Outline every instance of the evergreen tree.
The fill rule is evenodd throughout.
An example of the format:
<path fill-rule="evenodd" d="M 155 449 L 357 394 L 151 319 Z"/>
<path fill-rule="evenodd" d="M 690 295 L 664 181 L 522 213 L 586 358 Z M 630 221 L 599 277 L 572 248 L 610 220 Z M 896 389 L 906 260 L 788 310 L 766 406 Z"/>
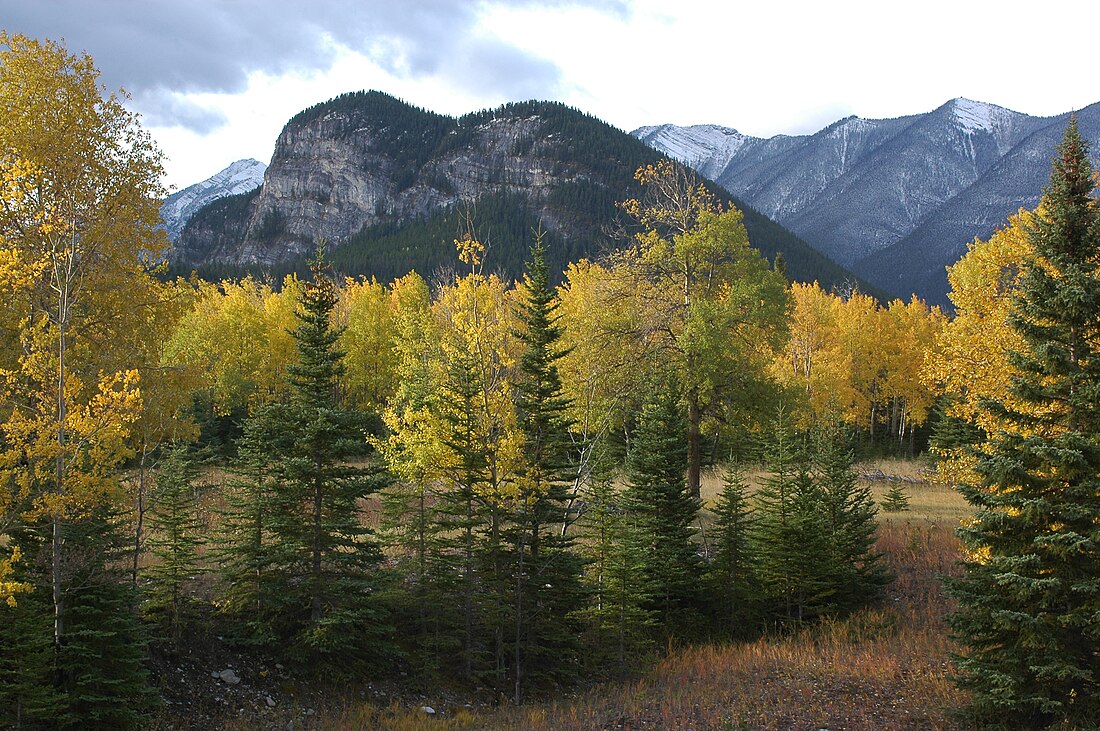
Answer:
<path fill-rule="evenodd" d="M 869 487 L 859 485 L 858 477 L 853 469 L 853 453 L 847 449 L 842 432 L 835 428 L 823 428 L 817 433 L 814 445 L 815 479 L 817 483 L 829 541 L 829 559 L 833 567 L 834 603 L 838 608 L 851 609 L 873 601 L 879 597 L 884 586 L 892 580 L 882 563 L 882 556 L 874 550 L 877 536 L 876 507 Z"/>
<path fill-rule="evenodd" d="M 719 625 L 725 634 L 745 637 L 754 626 L 758 610 L 755 569 L 756 558 L 751 541 L 753 515 L 749 505 L 746 485 L 739 473 L 731 469 L 726 475 L 722 489 L 714 508 L 714 524 L 711 530 L 713 557 L 707 573 Z"/>
<path fill-rule="evenodd" d="M 526 326 L 518 335 L 524 347 L 519 366 L 516 406 L 526 459 L 524 474 L 520 477 L 521 493 L 512 533 L 515 569 L 514 702 L 522 701 L 523 687 L 570 679 L 576 674 L 579 655 L 577 611 L 584 605 L 580 579 L 582 564 L 563 525 L 571 490 L 570 449 L 568 408 L 556 362 L 564 355 L 558 344 L 562 333 L 540 233 L 536 238 L 524 283 L 526 296 L 520 304 L 518 318 Z"/>
<path fill-rule="evenodd" d="M 284 595 L 280 574 L 274 571 L 270 522 L 277 482 L 269 457 L 288 447 L 284 435 L 270 429 L 266 420 L 250 419 L 244 423 L 238 446 L 238 456 L 230 468 L 230 476 L 224 494 L 225 508 L 220 512 L 218 545 L 213 552 L 214 560 L 220 568 L 222 583 L 219 605 L 222 611 L 234 620 L 233 639 L 243 644 L 263 646 L 276 643 L 270 619 L 278 614 Z"/>
<path fill-rule="evenodd" d="M 585 653 L 592 673 L 603 672 L 612 664 L 623 674 L 630 669 L 632 661 L 649 650 L 652 644 L 653 611 L 648 608 L 651 598 L 646 570 L 647 562 L 647 532 L 640 522 L 638 513 L 627 509 L 623 496 L 615 487 L 609 471 L 594 469 L 590 488 L 586 494 L 585 539 L 581 544 L 586 563 L 586 579 L 591 599 L 581 614 L 586 624 Z"/>
<path fill-rule="evenodd" d="M 1095 177 L 1074 118 L 1057 149 L 1050 180 L 1029 238 L 1036 257 L 1025 263 L 1009 320 L 1027 346 L 1010 357 L 1016 372 L 1010 388 L 1018 408 L 1007 401 L 987 405 L 1010 427 L 991 437 L 979 454 L 977 469 L 982 484 L 961 487 L 977 514 L 960 532 L 969 553 L 964 575 L 949 585 L 960 606 L 950 624 L 965 650 L 956 660 L 959 684 L 973 693 L 973 711 L 986 719 L 1020 728 L 1063 722 L 1068 726 L 1093 727 L 1100 716 L 1100 504 L 1100 308 L 1100 207 L 1095 196 Z"/>
<path fill-rule="evenodd" d="M 49 729 L 58 727 L 65 700 L 56 687 L 55 657 L 53 641 L 53 613 L 48 588 L 48 577 L 41 571 L 42 563 L 37 559 L 49 550 L 45 537 L 49 525 L 40 521 L 36 524 L 17 526 L 8 534 L 13 546 L 18 546 L 24 558 L 17 564 L 14 579 L 31 584 L 35 590 L 19 594 L 15 607 L 3 606 L 0 610 L 3 620 L 0 624 L 0 728 L 29 729 Z"/>
<path fill-rule="evenodd" d="M 166 629 L 173 645 L 178 647 L 184 626 L 191 617 L 193 598 L 186 590 L 200 569 L 198 562 L 198 548 L 203 545 L 202 527 L 198 518 L 193 484 L 197 471 L 190 459 L 185 445 L 178 444 L 169 448 L 157 472 L 155 490 L 156 502 L 150 514 L 151 533 L 146 544 L 149 551 L 156 560 L 145 572 L 149 583 L 145 590 L 144 608 L 147 614 L 158 619 Z"/>
<path fill-rule="evenodd" d="M 644 535 L 646 558 L 646 577 L 650 598 L 647 608 L 653 611 L 656 622 L 667 636 L 678 630 L 689 632 L 698 625 L 697 616 L 700 601 L 699 578 L 703 571 L 702 561 L 692 540 L 699 504 L 688 492 L 685 474 L 687 451 L 686 423 L 676 392 L 670 383 L 653 389 L 651 400 L 642 406 L 628 463 L 628 485 L 625 497 L 626 510 L 635 514 Z"/>
<path fill-rule="evenodd" d="M 72 580 L 67 588 L 68 630 L 57 661 L 59 688 L 64 695 L 65 711 L 59 720 L 62 727 L 78 729 L 129 729 L 142 727 L 156 700 L 146 669 L 147 656 L 143 630 L 137 618 L 137 599 L 130 578 L 122 569 L 122 559 L 129 548 L 116 520 L 106 509 L 98 509 L 71 524 L 68 540 L 81 547 L 81 552 L 73 552 Z"/>
<path fill-rule="evenodd" d="M 380 552 L 369 530 L 359 519 L 358 501 L 373 492 L 376 482 L 366 470 L 347 464 L 364 453 L 366 429 L 363 416 L 342 406 L 338 386 L 344 354 L 334 347 L 341 331 L 331 325 L 331 314 L 337 303 L 337 288 L 327 274 L 322 245 L 311 265 L 313 280 L 302 287 L 296 314 L 299 324 L 293 332 L 299 361 L 288 368 L 290 401 L 263 406 L 248 420 L 245 451 L 253 477 L 271 482 L 269 491 L 261 484 L 251 484 L 259 509 L 266 502 L 266 523 L 247 521 L 256 541 L 245 548 L 236 567 L 266 572 L 268 579 L 255 598 L 264 601 L 256 618 L 259 639 L 283 642 L 290 656 L 348 670 L 354 665 L 380 659 L 388 645 L 378 605 L 371 596 L 378 587 Z M 253 582 L 253 576 L 238 576 L 237 581 Z"/>
<path fill-rule="evenodd" d="M 827 524 L 823 510 L 820 490 L 813 480 L 806 440 L 792 433 L 785 412 L 781 406 L 770 431 L 765 461 L 770 472 L 755 496 L 754 549 L 759 557 L 758 572 L 761 586 L 774 614 L 783 621 L 800 623 L 832 610 L 835 590 L 835 563 L 829 560 L 832 554 Z"/>
<path fill-rule="evenodd" d="M 904 512 L 910 509 L 909 499 L 901 485 L 900 482 L 894 481 L 891 486 L 884 495 L 881 502 L 881 506 L 884 512 L 891 513 Z"/>

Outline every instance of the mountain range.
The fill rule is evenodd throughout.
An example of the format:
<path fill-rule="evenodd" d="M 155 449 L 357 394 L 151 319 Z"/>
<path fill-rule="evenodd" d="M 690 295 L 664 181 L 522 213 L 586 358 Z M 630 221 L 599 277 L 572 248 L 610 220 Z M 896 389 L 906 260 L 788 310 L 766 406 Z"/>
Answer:
<path fill-rule="evenodd" d="M 640 194 L 633 174 L 638 167 L 656 162 L 662 155 L 633 137 L 589 115 L 557 103 L 523 102 L 453 118 L 420 109 L 380 92 L 354 92 L 306 109 L 287 122 L 276 142 L 274 154 L 259 187 L 209 202 L 188 220 L 169 255 L 177 271 L 196 269 L 207 277 L 232 276 L 258 268 L 272 274 L 301 269 L 303 259 L 322 238 L 330 243 L 331 259 L 342 273 L 392 279 L 414 269 L 427 277 L 458 265 L 453 241 L 469 232 L 490 245 L 485 268 L 513 278 L 521 273 L 536 229 L 543 230 L 550 263 L 558 267 L 584 257 L 598 257 L 616 243 L 607 234 L 620 214 L 615 202 Z M 731 199 L 715 185 L 713 190 L 742 209 L 751 243 L 772 261 L 781 251 L 788 275 L 801 280 L 820 279 L 826 286 L 843 285 L 852 275 L 741 200 Z"/>
<path fill-rule="evenodd" d="M 957 98 L 930 112 L 891 119 L 844 118 L 811 135 L 757 138 L 717 125 L 678 126 L 670 124 L 638 128 L 632 134 L 658 150 L 695 168 L 739 199 L 793 231 L 809 245 L 891 295 L 906 298 L 913 292 L 934 304 L 947 304 L 946 266 L 956 262 L 976 236 L 985 239 L 1020 208 L 1034 208 L 1049 177 L 1052 156 L 1069 120 L 1069 113 L 1051 117 L 1033 117 L 990 104 Z M 1075 112 L 1082 136 L 1090 141 L 1094 157 L 1100 152 L 1100 103 Z"/>

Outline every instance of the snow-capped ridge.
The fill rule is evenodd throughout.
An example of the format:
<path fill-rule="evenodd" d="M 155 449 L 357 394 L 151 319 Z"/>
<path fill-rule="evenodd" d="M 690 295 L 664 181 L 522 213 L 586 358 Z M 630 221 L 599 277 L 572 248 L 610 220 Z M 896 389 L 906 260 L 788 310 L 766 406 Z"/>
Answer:
<path fill-rule="evenodd" d="M 189 186 L 167 197 L 160 210 L 169 239 L 174 242 L 179 236 L 187 222 L 197 211 L 207 204 L 221 198 L 250 191 L 262 184 L 267 166 L 261 162 L 251 158 L 236 161 L 204 181 Z"/>

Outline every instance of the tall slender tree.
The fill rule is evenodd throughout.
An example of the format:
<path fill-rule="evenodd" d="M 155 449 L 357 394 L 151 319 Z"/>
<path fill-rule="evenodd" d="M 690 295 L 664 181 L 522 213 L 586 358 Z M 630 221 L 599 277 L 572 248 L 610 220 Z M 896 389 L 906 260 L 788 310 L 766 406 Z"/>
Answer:
<path fill-rule="evenodd" d="M 1008 319 L 1024 345 L 1009 357 L 1015 370 L 1008 397 L 986 404 L 1005 426 L 982 447 L 976 468 L 981 482 L 961 487 L 977 515 L 959 531 L 968 551 L 964 575 L 949 585 L 960 605 L 950 624 L 966 650 L 956 659 L 959 685 L 973 692 L 973 711 L 983 717 L 1018 728 L 1036 728 L 1063 721 L 1068 726 L 1093 727 L 1100 716 L 1100 463 L 1100 255 L 1100 207 L 1095 194 L 1096 179 L 1075 119 L 1071 120 L 1057 151 L 1039 211 L 1028 232 L 1035 257 L 1025 261 Z"/>
<path fill-rule="evenodd" d="M 150 516 L 150 526 L 153 532 L 146 545 L 156 561 L 145 573 L 150 582 L 146 591 L 144 606 L 146 613 L 157 618 L 168 632 L 168 637 L 174 646 L 178 646 L 182 638 L 182 631 L 193 612 L 193 598 L 188 591 L 189 584 L 199 572 L 198 549 L 204 543 L 202 527 L 198 519 L 194 482 L 197 471 L 187 452 L 186 445 L 176 444 L 171 446 L 160 465 L 156 478 L 154 507 Z"/>
<path fill-rule="evenodd" d="M 751 539 L 753 516 L 749 501 L 747 487 L 741 474 L 731 469 L 726 475 L 721 493 L 714 508 L 715 521 L 710 533 L 710 542 L 713 547 L 713 555 L 708 572 L 711 596 L 715 603 L 715 612 L 720 629 L 726 634 L 745 637 L 754 627 L 758 612 L 759 599 L 755 574 L 756 558 Z"/>
<path fill-rule="evenodd" d="M 360 516 L 357 502 L 374 491 L 377 481 L 367 470 L 348 464 L 351 459 L 363 456 L 367 433 L 363 415 L 342 406 L 339 389 L 343 353 L 335 348 L 341 331 L 332 325 L 332 313 L 337 301 L 336 285 L 328 275 L 323 243 L 310 263 L 312 281 L 301 286 L 296 314 L 298 326 L 293 332 L 299 360 L 288 367 L 289 401 L 262 406 L 250 419 L 249 435 L 268 439 L 267 444 L 255 444 L 249 453 L 257 464 L 252 474 L 271 481 L 271 491 L 263 491 L 268 504 L 266 526 L 258 527 L 270 540 L 260 558 L 276 592 L 268 593 L 270 614 L 260 617 L 269 638 L 287 643 L 288 653 L 332 667 L 337 660 L 346 669 L 349 656 L 364 661 L 377 660 L 386 635 L 378 604 L 371 597 L 379 582 L 380 550 Z"/>
<path fill-rule="evenodd" d="M 540 233 L 536 235 L 523 287 L 526 296 L 519 305 L 518 318 L 523 327 L 517 335 L 523 346 L 515 392 L 518 424 L 523 440 L 526 460 L 517 483 L 520 487 L 513 535 L 515 592 L 514 679 L 514 702 L 522 702 L 524 686 L 560 680 L 576 672 L 579 653 L 577 638 L 579 627 L 575 614 L 583 604 L 580 580 L 582 565 L 578 554 L 572 548 L 571 536 L 561 529 L 574 475 L 568 457 L 571 446 L 569 435 L 568 400 L 564 397 L 557 362 L 564 355 L 559 344 L 562 333 Z"/>
<path fill-rule="evenodd" d="M 643 533 L 647 554 L 645 572 L 650 598 L 648 607 L 665 635 L 682 634 L 698 625 L 699 581 L 703 568 L 693 540 L 699 503 L 689 492 L 685 476 L 687 444 L 687 426 L 674 384 L 667 382 L 656 386 L 640 414 L 628 463 L 628 486 L 626 492 L 626 509 L 635 513 Z"/>

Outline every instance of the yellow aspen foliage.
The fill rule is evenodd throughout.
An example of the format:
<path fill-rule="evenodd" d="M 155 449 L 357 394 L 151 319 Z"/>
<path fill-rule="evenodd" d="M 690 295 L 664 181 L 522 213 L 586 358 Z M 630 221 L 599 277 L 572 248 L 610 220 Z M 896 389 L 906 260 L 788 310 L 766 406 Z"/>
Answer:
<path fill-rule="evenodd" d="M 0 602 L 10 607 L 17 606 L 16 594 L 25 593 L 32 590 L 31 586 L 24 582 L 11 581 L 9 577 L 13 574 L 13 565 L 18 563 L 22 557 L 18 546 L 12 548 L 11 555 L 7 559 L 0 558 Z"/>
<path fill-rule="evenodd" d="M 141 407 L 129 344 L 141 336 L 153 342 L 161 335 L 143 327 L 149 309 L 160 305 L 147 264 L 168 242 L 158 228 L 162 170 L 160 153 L 117 95 L 103 93 L 92 58 L 72 55 L 58 44 L 0 32 L 0 290 L 4 291 L 0 311 L 4 350 L 0 358 L 4 439 L 3 467 L 23 492 L 21 499 L 51 500 L 59 512 L 92 504 L 105 489 L 106 475 L 125 453 L 125 437 Z"/>
<path fill-rule="evenodd" d="M 475 487 L 484 501 L 499 505 L 509 505 L 527 493 L 514 480 L 524 463 L 523 447 L 524 441 L 517 424 L 512 384 L 521 346 L 515 335 L 519 324 L 514 315 L 514 296 L 497 277 L 472 274 L 461 278 L 441 291 L 432 309 L 438 333 L 441 370 L 445 382 L 459 377 L 470 382 L 449 384 L 456 389 L 472 387 L 477 395 L 473 403 L 475 410 L 467 422 L 475 432 L 474 441 L 482 446 L 488 468 L 488 481 Z M 460 407 L 457 403 L 445 400 L 439 404 L 440 415 L 446 420 L 448 411 Z M 447 463 L 452 470 L 456 468 L 455 455 Z"/>
<path fill-rule="evenodd" d="M 1008 388 L 1015 371 L 1009 361 L 1008 353 L 1025 348 L 1021 335 L 1008 324 L 1008 316 L 1023 262 L 1034 256 L 1027 234 L 1033 217 L 1042 213 L 1022 210 L 1010 217 L 1006 226 L 993 234 L 988 241 L 975 240 L 968 248 L 968 253 L 949 269 L 950 297 L 955 307 L 955 316 L 937 335 L 924 364 L 921 377 L 930 390 L 947 397 L 947 415 L 976 426 L 987 435 L 1007 427 L 990 411 L 982 407 L 984 400 L 998 398 L 1014 410 L 1025 412 L 1025 406 L 1012 396 Z M 949 482 L 973 481 L 973 454 L 956 449 L 940 455 L 939 476 Z"/>
<path fill-rule="evenodd" d="M 868 296 L 857 293 L 845 300 L 822 289 L 818 284 L 791 284 L 793 307 L 790 323 L 791 338 L 773 364 L 774 374 L 790 393 L 803 399 L 795 410 L 796 421 L 805 426 L 815 421 L 841 421 L 869 429 L 887 423 L 899 438 L 927 420 L 934 393 L 919 381 L 924 357 L 944 323 L 943 314 L 914 297 L 908 304 L 896 299 L 885 309 Z"/>
<path fill-rule="evenodd" d="M 856 400 L 852 377 L 853 356 L 840 339 L 839 323 L 843 302 L 839 297 L 823 290 L 817 283 L 805 284 L 791 283 L 792 312 L 789 323 L 790 338 L 785 348 L 777 354 L 773 367 L 776 378 L 793 395 L 799 397 L 791 417 L 803 428 L 815 421 L 838 421 L 849 412 L 849 405 Z"/>
<path fill-rule="evenodd" d="M 623 426 L 626 406 L 643 381 L 642 374 L 649 365 L 644 355 L 645 344 L 632 336 L 640 327 L 636 321 L 641 313 L 636 306 L 635 292 L 626 279 L 597 264 L 583 260 L 567 266 L 564 283 L 558 289 L 559 304 L 558 311 L 565 326 L 561 341 L 565 355 L 557 362 L 564 393 L 570 401 L 570 416 L 580 433 L 587 441 Z"/>
<path fill-rule="evenodd" d="M 215 410 L 226 415 L 236 408 L 249 408 L 281 398 L 286 387 L 285 368 L 297 358 L 292 332 L 296 325 L 295 304 L 301 283 L 295 276 L 287 276 L 280 291 L 249 277 L 237 282 L 228 281 L 217 284 L 196 283 L 192 309 L 180 318 L 165 347 L 165 364 L 188 369 L 200 378 L 199 387 L 210 390 Z"/>
<path fill-rule="evenodd" d="M 351 403 L 368 410 L 380 410 L 393 394 L 396 380 L 395 315 L 392 291 L 375 280 L 369 281 L 346 279 L 336 311 L 337 324 L 345 328 L 337 346 L 345 353 L 344 363 L 346 370 L 344 385 Z"/>
<path fill-rule="evenodd" d="M 887 308 L 887 341 L 883 343 L 887 365 L 882 394 L 887 398 L 893 400 L 899 412 L 897 428 L 904 429 L 906 424 L 921 425 L 926 421 L 934 401 L 935 393 L 921 380 L 926 354 L 932 351 L 939 335 L 946 323 L 946 318 L 938 307 L 930 308 L 914 295 L 908 303 L 897 300 L 892 301 Z"/>

